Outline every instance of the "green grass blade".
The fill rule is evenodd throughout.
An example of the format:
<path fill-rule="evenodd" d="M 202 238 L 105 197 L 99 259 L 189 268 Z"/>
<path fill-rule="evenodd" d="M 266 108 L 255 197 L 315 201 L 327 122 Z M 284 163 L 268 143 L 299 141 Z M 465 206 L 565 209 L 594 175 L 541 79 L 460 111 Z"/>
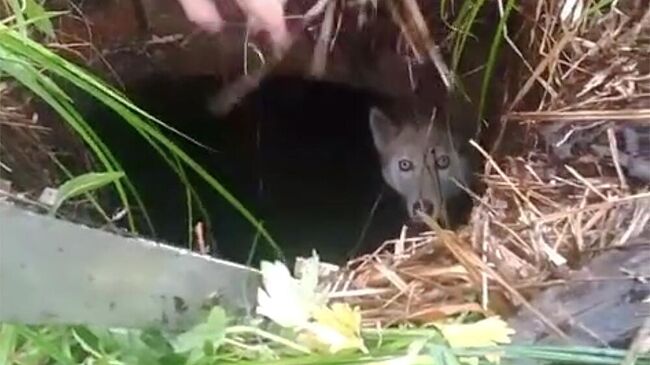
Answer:
<path fill-rule="evenodd" d="M 483 78 L 481 88 L 481 93 L 478 110 L 478 123 L 480 123 L 483 117 L 488 91 L 493 73 L 496 65 L 498 53 L 503 40 L 503 35 L 505 31 L 508 18 L 515 5 L 515 0 L 508 0 L 503 15 L 498 24 L 490 49 L 488 58 L 483 75 Z"/>
<path fill-rule="evenodd" d="M 452 55 L 452 70 L 457 73 L 465 48 L 465 46 L 468 37 L 473 36 L 471 30 L 477 19 L 478 14 L 483 5 L 485 0 L 477 0 L 476 2 L 472 1 L 464 1 L 458 16 L 454 22 L 454 27 L 453 31 L 454 43 Z"/>
<path fill-rule="evenodd" d="M 85 193 L 87 200 L 90 201 L 94 208 L 102 217 L 106 223 L 111 224 L 113 223 L 111 219 L 101 206 L 95 197 L 90 191 Z M 68 179 L 72 179 L 74 176 L 55 155 L 51 155 L 50 157 L 52 160 Z"/>
<path fill-rule="evenodd" d="M 120 171 L 111 171 L 101 173 L 93 172 L 82 174 L 71 179 L 62 184 L 58 189 L 54 203 L 51 208 L 50 214 L 55 214 L 62 203 L 71 198 L 100 188 L 106 185 L 113 183 L 120 178 L 124 177 L 124 173 Z"/>
<path fill-rule="evenodd" d="M 26 19 L 24 14 L 25 10 L 21 3 L 17 0 L 6 0 L 7 4 L 11 9 L 14 16 L 17 30 L 22 36 L 27 37 L 28 32 L 27 29 Z"/>

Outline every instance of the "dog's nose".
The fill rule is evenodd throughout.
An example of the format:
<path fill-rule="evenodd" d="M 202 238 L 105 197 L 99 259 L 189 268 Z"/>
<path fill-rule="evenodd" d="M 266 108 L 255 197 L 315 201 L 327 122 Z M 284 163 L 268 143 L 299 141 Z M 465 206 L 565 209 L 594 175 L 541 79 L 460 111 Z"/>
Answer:
<path fill-rule="evenodd" d="M 413 206 L 413 215 L 417 218 L 420 212 L 426 215 L 430 216 L 433 214 L 434 210 L 434 206 L 432 202 L 428 200 L 418 200 Z"/>

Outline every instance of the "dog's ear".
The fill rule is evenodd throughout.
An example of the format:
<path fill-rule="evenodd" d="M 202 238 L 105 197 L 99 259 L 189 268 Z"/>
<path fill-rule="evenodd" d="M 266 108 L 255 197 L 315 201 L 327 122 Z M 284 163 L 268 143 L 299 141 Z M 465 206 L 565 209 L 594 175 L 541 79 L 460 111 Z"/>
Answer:
<path fill-rule="evenodd" d="M 398 134 L 398 129 L 389 117 L 383 112 L 374 106 L 370 111 L 369 116 L 369 124 L 374 143 L 377 149 L 381 153 L 383 153 L 391 142 Z"/>

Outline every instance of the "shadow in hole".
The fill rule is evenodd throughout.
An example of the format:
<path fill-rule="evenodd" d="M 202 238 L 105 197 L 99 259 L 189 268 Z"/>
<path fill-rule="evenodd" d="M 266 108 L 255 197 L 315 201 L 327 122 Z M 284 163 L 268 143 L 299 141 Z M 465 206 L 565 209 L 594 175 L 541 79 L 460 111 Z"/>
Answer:
<path fill-rule="evenodd" d="M 363 252 L 398 234 L 405 217 L 400 199 L 383 184 L 378 161 L 368 126 L 369 106 L 376 101 L 373 95 L 338 84 L 294 78 L 275 78 L 265 81 L 258 90 L 247 97 L 225 118 L 216 118 L 207 111 L 207 99 L 216 89 L 217 82 L 209 76 L 175 77 L 155 75 L 128 84 L 126 92 L 136 104 L 170 125 L 212 149 L 201 148 L 165 131 L 174 140 L 245 205 L 265 226 L 290 258 L 296 255 L 309 255 L 313 247 L 327 260 L 340 261 L 358 244 Z M 157 231 L 156 238 L 186 246 L 188 234 L 186 194 L 179 180 L 150 146 L 113 112 L 86 99 L 81 105 L 84 115 L 116 155 L 141 194 Z M 255 230 L 240 214 L 197 176 L 190 176 L 210 215 L 212 237 L 216 238 L 218 255 L 241 262 L 246 260 L 254 240 Z M 362 242 L 358 242 L 373 206 L 383 189 L 384 193 L 367 228 Z M 265 242 L 259 241 L 260 258 L 270 253 Z"/>

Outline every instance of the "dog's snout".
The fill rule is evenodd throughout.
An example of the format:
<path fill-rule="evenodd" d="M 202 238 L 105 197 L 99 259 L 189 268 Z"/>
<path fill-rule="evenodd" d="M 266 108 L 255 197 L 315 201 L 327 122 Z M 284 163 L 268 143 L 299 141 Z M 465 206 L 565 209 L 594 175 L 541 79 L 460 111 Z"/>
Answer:
<path fill-rule="evenodd" d="M 415 203 L 414 203 L 412 208 L 413 214 L 414 217 L 418 217 L 419 213 L 422 213 L 426 215 L 430 216 L 433 214 L 434 210 L 434 205 L 431 201 L 427 200 L 419 200 Z"/>

